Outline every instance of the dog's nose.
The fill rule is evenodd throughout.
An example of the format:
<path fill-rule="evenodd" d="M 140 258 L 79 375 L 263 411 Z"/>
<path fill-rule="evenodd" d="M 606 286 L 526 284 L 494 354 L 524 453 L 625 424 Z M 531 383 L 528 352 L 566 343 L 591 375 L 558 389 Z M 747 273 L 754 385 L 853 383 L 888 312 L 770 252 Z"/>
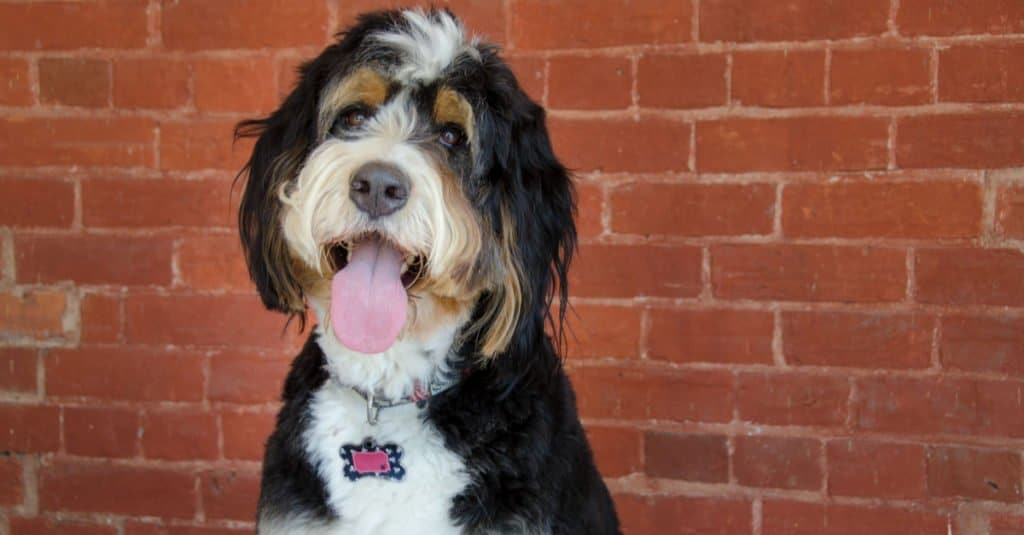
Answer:
<path fill-rule="evenodd" d="M 410 182 L 406 175 L 399 169 L 392 165 L 380 162 L 372 162 L 364 165 L 357 170 L 352 179 L 350 187 L 350 197 L 357 207 L 372 218 L 387 216 L 397 211 L 405 205 L 409 196 Z"/>

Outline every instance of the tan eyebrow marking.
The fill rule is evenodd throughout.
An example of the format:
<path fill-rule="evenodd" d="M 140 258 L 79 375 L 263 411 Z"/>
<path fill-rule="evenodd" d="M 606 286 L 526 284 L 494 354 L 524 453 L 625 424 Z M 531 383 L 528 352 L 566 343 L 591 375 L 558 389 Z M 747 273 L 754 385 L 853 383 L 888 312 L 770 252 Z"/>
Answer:
<path fill-rule="evenodd" d="M 373 107 L 377 107 L 383 104 L 388 97 L 389 81 L 382 75 L 369 67 L 364 67 L 357 70 L 345 78 L 341 82 L 325 91 L 322 101 L 319 124 L 321 133 L 326 133 L 330 128 L 335 116 L 340 111 L 345 107 L 351 104 L 360 103 Z"/>
<path fill-rule="evenodd" d="M 459 93 L 448 87 L 442 87 L 438 90 L 434 105 L 434 119 L 437 124 L 454 123 L 462 127 L 471 143 L 474 139 L 474 120 L 472 108 L 468 101 Z"/>

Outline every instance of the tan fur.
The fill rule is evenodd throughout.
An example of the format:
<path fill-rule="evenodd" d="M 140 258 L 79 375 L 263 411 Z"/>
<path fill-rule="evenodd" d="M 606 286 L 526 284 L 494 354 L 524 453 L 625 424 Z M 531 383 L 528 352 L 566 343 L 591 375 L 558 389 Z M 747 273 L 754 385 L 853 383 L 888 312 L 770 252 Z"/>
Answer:
<path fill-rule="evenodd" d="M 434 105 L 434 119 L 437 124 L 453 123 L 463 127 L 471 143 L 475 139 L 474 130 L 474 119 L 472 108 L 467 100 L 459 93 L 447 87 L 443 87 L 438 90 Z"/>
<path fill-rule="evenodd" d="M 280 266 L 282 269 L 270 269 L 271 284 L 276 290 L 287 310 L 293 313 L 301 313 L 305 311 L 305 304 L 303 298 L 303 285 L 300 275 L 305 269 L 304 264 L 293 256 L 292 251 L 287 243 L 280 226 L 270 225 L 264 230 L 269 234 L 262 253 L 265 266 Z M 297 173 L 302 161 L 302 154 L 297 151 L 283 153 L 274 160 L 270 171 L 271 179 L 279 188 L 288 183 Z M 265 210 L 277 211 L 279 204 L 271 197 L 267 197 Z"/>
<path fill-rule="evenodd" d="M 319 125 L 321 136 L 325 135 L 330 128 L 338 112 L 347 106 L 354 104 L 362 104 L 375 108 L 381 105 L 387 98 L 389 87 L 389 82 L 383 75 L 368 67 L 364 67 L 357 70 L 332 87 L 328 88 L 322 96 Z"/>
<path fill-rule="evenodd" d="M 500 255 L 500 278 L 494 291 L 495 298 L 490 309 L 483 316 L 491 322 L 490 327 L 484 335 L 480 353 L 486 358 L 492 357 L 504 350 L 510 341 L 520 317 L 521 311 L 525 306 L 521 282 L 522 277 L 518 259 L 515 253 L 516 247 L 516 232 L 515 227 L 506 209 L 502 205 L 502 234 L 499 246 Z"/>

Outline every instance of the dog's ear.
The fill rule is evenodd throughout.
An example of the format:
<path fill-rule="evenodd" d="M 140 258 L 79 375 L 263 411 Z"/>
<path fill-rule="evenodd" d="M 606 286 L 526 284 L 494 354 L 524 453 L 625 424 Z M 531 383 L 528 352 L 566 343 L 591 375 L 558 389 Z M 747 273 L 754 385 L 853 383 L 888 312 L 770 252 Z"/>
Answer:
<path fill-rule="evenodd" d="M 505 275 L 499 289 L 490 296 L 488 305 L 492 310 L 489 327 L 479 345 L 480 352 L 486 356 L 503 352 L 529 352 L 547 324 L 561 345 L 568 292 L 567 272 L 576 246 L 576 230 L 573 219 L 575 211 L 575 193 L 569 173 L 554 154 L 545 122 L 545 111 L 521 90 L 511 73 L 504 66 L 498 76 L 508 76 L 499 83 L 499 103 L 491 109 L 500 110 L 504 117 L 494 120 L 491 168 L 486 181 L 492 190 L 490 211 L 498 234 Z M 557 316 L 551 314 L 551 304 L 557 296 L 559 308 Z"/>
<path fill-rule="evenodd" d="M 235 129 L 235 138 L 257 138 L 251 156 L 238 178 L 246 180 L 241 200 L 238 218 L 239 231 L 250 275 L 268 309 L 294 314 L 302 313 L 305 309 L 302 289 L 297 276 L 298 264 L 291 254 L 282 234 L 280 216 L 282 207 L 279 192 L 297 173 L 315 135 L 314 112 L 310 104 L 316 102 L 316 94 L 309 95 L 308 81 L 303 80 L 286 99 L 280 108 L 265 118 L 243 121 Z"/>

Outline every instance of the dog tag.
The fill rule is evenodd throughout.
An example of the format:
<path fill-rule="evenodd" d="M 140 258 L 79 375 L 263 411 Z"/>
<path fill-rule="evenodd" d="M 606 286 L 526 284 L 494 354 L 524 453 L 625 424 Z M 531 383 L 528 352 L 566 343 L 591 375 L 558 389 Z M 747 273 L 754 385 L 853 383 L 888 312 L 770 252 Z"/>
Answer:
<path fill-rule="evenodd" d="M 341 446 L 340 455 L 344 463 L 344 476 L 352 482 L 364 477 L 375 477 L 397 481 L 401 481 L 405 473 L 404 467 L 401 465 L 402 449 L 395 444 L 391 443 L 379 445 L 373 440 L 368 438 L 360 445 L 346 444 Z"/>

